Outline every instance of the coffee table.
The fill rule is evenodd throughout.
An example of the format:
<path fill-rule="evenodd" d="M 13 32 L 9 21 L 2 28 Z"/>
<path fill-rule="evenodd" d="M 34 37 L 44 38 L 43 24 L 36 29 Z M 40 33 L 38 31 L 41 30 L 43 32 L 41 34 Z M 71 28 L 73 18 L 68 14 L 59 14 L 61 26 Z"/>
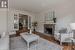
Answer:
<path fill-rule="evenodd" d="M 23 39 L 27 42 L 27 46 L 29 49 L 29 43 L 35 41 L 39 41 L 39 36 L 34 34 L 22 33 L 20 34 Z"/>

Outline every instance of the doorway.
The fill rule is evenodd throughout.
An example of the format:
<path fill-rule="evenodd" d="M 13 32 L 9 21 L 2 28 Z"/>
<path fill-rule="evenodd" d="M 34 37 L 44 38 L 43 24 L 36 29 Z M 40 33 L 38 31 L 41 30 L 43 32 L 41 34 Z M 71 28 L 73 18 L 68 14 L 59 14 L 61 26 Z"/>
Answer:
<path fill-rule="evenodd" d="M 28 15 L 19 14 L 19 23 L 18 27 L 19 25 L 19 30 L 16 31 L 16 35 L 19 36 L 20 34 L 21 33 L 29 31 L 28 28 Z"/>
<path fill-rule="evenodd" d="M 19 30 L 26 29 L 28 29 L 28 15 L 19 14 Z"/>

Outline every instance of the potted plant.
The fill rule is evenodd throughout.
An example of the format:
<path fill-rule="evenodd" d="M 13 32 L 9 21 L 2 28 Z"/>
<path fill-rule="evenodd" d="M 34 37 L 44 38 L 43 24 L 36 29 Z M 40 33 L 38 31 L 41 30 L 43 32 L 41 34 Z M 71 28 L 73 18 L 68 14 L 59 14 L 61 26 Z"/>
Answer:
<path fill-rule="evenodd" d="M 38 23 L 37 22 L 38 21 L 33 22 L 32 24 L 34 32 L 37 30 L 35 30 L 36 28 Z"/>
<path fill-rule="evenodd" d="M 56 23 L 56 18 L 53 18 L 54 23 Z"/>

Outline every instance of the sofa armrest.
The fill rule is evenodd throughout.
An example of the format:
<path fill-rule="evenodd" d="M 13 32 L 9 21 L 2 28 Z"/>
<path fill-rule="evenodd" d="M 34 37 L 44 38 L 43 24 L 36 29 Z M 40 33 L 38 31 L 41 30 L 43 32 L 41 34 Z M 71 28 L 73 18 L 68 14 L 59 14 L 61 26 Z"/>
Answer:
<path fill-rule="evenodd" d="M 65 40 L 65 39 L 73 37 L 73 33 L 68 33 L 66 34 L 61 34 L 61 38 L 60 36 L 61 40 L 59 41 L 64 42 Z"/>
<path fill-rule="evenodd" d="M 59 40 L 60 38 L 60 33 L 54 33 L 54 36 L 56 40 Z"/>

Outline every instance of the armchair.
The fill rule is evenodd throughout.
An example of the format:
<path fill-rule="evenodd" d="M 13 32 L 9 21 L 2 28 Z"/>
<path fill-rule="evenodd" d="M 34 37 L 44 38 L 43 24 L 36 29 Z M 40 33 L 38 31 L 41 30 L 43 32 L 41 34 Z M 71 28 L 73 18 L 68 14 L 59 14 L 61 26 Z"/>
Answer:
<path fill-rule="evenodd" d="M 73 33 L 59 33 L 55 32 L 54 35 L 55 39 L 59 41 L 60 41 L 60 45 L 62 45 L 63 42 L 71 42 L 71 40 L 66 40 L 72 38 L 73 37 Z"/>

